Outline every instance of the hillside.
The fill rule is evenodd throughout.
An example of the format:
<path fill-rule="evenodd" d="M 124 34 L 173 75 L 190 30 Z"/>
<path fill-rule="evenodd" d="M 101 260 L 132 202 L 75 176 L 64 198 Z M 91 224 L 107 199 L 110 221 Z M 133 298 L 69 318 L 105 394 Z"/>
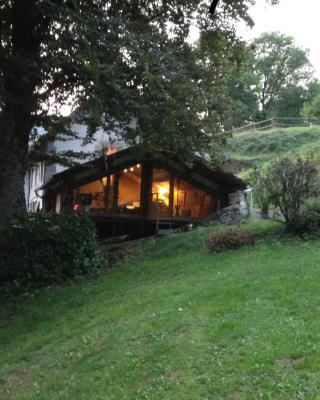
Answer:
<path fill-rule="evenodd" d="M 0 314 L 0 399 L 88 399 L 129 400 L 260 399 L 318 399 L 320 388 L 318 371 L 320 360 L 319 334 L 320 330 L 319 309 L 319 271 L 320 244 L 317 240 L 306 242 L 277 235 L 278 225 L 268 223 L 250 224 L 249 228 L 262 235 L 255 246 L 217 255 L 207 254 L 203 247 L 203 238 L 211 228 L 202 228 L 191 232 L 173 235 L 159 240 L 147 240 L 144 245 L 144 257 L 127 263 L 122 262 L 98 277 L 61 287 L 44 289 L 35 294 L 2 303 Z"/>
<path fill-rule="evenodd" d="M 246 179 L 251 169 L 256 166 L 260 166 L 276 158 L 295 153 L 304 156 L 311 154 L 319 157 L 320 151 L 320 126 L 304 127 L 279 128 L 262 131 L 251 131 L 234 135 L 229 141 L 230 150 L 228 156 L 227 168 Z"/>

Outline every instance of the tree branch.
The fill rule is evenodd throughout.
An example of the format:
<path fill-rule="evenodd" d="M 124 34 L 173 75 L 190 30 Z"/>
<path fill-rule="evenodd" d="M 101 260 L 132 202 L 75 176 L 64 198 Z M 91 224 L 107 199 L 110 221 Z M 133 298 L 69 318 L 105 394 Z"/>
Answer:
<path fill-rule="evenodd" d="M 213 0 L 210 7 L 209 12 L 210 14 L 214 15 L 219 2 L 219 0 Z"/>

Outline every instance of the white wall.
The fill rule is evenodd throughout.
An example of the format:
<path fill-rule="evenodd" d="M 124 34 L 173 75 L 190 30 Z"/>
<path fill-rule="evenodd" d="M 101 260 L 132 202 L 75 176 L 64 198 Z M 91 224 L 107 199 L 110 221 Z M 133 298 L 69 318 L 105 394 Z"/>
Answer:
<path fill-rule="evenodd" d="M 106 148 L 114 147 L 120 150 L 127 147 L 124 141 L 118 139 L 114 133 L 108 134 L 102 130 L 98 130 L 94 136 L 94 142 L 88 143 L 83 145 L 82 141 L 86 136 L 86 126 L 79 124 L 73 124 L 71 129 L 79 135 L 80 139 L 71 138 L 66 141 L 56 141 L 50 146 L 50 150 L 53 150 L 58 153 L 63 151 L 67 151 L 71 150 L 77 152 L 87 152 L 92 154 L 96 153 L 96 156 L 101 156 Z M 67 168 L 58 164 L 54 164 L 54 173 L 59 173 Z M 87 162 L 89 158 L 85 160 L 79 160 L 80 163 Z M 46 180 L 50 177 L 46 176 Z"/>

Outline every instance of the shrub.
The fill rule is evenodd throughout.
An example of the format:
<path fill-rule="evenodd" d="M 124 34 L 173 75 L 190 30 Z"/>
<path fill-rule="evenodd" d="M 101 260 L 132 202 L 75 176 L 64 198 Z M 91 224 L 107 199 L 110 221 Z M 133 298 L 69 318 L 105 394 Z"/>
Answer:
<path fill-rule="evenodd" d="M 207 237 L 205 241 L 207 249 L 211 252 L 222 252 L 228 250 L 236 249 L 246 245 L 251 245 L 254 243 L 254 239 L 252 233 L 248 230 L 232 227 L 228 228 L 224 228 L 214 233 Z"/>
<path fill-rule="evenodd" d="M 299 233 L 312 233 L 320 231 L 320 198 L 308 198 L 304 203 L 301 208 L 298 222 L 296 226 L 296 231 Z"/>
<path fill-rule="evenodd" d="M 86 217 L 75 214 L 64 215 L 50 214 L 34 214 L 20 217 L 9 226 L 0 229 L 0 283 L 13 281 L 21 283 L 46 284 L 60 282 L 69 277 L 82 274 L 99 268 L 102 263 L 98 253 L 95 228 L 92 222 Z"/>
<path fill-rule="evenodd" d="M 299 223 L 300 210 L 303 203 L 308 198 L 313 196 L 319 191 L 318 186 L 318 181 L 319 175 L 317 163 L 312 158 L 302 159 L 300 156 L 295 158 L 283 158 L 270 164 L 266 170 L 264 178 L 262 180 L 265 192 L 267 193 L 269 202 L 279 209 L 284 217 L 287 229 L 294 231 Z"/>

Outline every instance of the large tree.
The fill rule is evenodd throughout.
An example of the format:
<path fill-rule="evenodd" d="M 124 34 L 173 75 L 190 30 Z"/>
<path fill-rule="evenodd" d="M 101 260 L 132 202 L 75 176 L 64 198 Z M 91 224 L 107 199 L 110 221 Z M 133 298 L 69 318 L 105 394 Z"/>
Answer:
<path fill-rule="evenodd" d="M 155 143 L 175 149 L 194 149 L 208 146 L 213 133 L 209 131 L 209 121 L 204 118 L 206 102 L 198 89 L 199 73 L 196 63 L 191 63 L 193 55 L 186 41 L 190 26 L 197 16 L 201 31 L 220 30 L 232 32 L 232 21 L 241 18 L 252 23 L 247 13 L 252 0 L 222 0 L 213 16 L 208 13 L 210 2 L 194 0 L 161 0 L 156 2 L 148 0 L 3 0 L 0 6 L 0 223 L 6 221 L 18 210 L 24 210 L 24 178 L 29 159 L 28 145 L 33 126 L 43 126 L 53 138 L 58 133 L 73 134 L 68 128 L 68 118 L 63 118 L 60 111 L 62 106 L 70 102 L 78 109 L 77 118 L 87 123 L 89 137 L 99 125 L 109 129 L 116 129 L 130 141 L 134 142 L 137 138 L 147 144 Z M 131 121 L 135 121 L 134 129 Z"/>
<path fill-rule="evenodd" d="M 288 88 L 300 85 L 304 85 L 312 76 L 312 69 L 308 59 L 308 54 L 306 50 L 301 48 L 296 45 L 293 38 L 289 36 L 275 32 L 263 34 L 254 41 L 254 59 L 252 67 L 253 72 L 256 74 L 259 81 L 256 90 L 259 97 L 260 108 L 263 115 L 268 118 L 272 114 L 277 102 Z"/>

